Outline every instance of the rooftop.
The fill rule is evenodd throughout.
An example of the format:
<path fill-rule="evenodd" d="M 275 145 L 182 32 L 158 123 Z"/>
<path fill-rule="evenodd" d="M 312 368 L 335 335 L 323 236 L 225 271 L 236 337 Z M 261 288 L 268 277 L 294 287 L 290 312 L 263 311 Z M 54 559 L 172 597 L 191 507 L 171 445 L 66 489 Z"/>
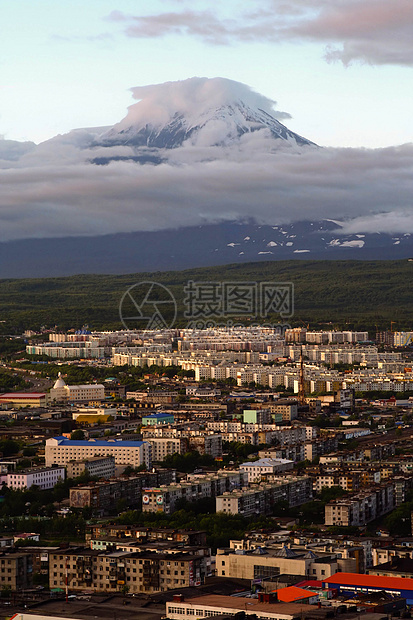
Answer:
<path fill-rule="evenodd" d="M 44 393 L 33 392 L 29 393 L 14 392 L 12 393 L 5 393 L 0 395 L 0 399 L 12 398 L 15 399 L 28 399 L 33 398 L 46 397 L 46 394 Z"/>
<path fill-rule="evenodd" d="M 335 584 L 340 585 L 359 586 L 386 589 L 388 588 L 398 590 L 413 590 L 413 579 L 397 577 L 389 577 L 352 573 L 336 573 L 336 574 L 322 581 L 332 586 Z"/>
<path fill-rule="evenodd" d="M 280 602 L 289 603 L 300 600 L 305 599 L 311 598 L 318 595 L 316 593 L 299 587 L 293 586 L 283 588 L 280 590 L 274 590 L 277 594 L 278 599 Z"/>
<path fill-rule="evenodd" d="M 276 466 L 282 464 L 286 464 L 293 463 L 293 461 L 286 459 L 263 458 L 255 461 L 249 461 L 241 464 L 240 467 L 252 467 L 250 466 L 259 467 L 269 467 Z"/>
<path fill-rule="evenodd" d="M 203 596 L 193 598 L 183 601 L 183 605 L 188 605 L 192 607 L 211 607 L 229 609 L 234 609 L 245 612 L 264 612 L 284 614 L 293 614 L 299 616 L 303 609 L 302 605 L 291 603 L 274 603 L 273 605 L 266 603 L 261 603 L 256 599 L 244 597 L 235 597 L 229 596 L 208 594 Z M 306 605 L 305 609 L 309 611 L 315 608 L 314 607 Z M 176 606 L 176 602 L 171 603 Z"/>
<path fill-rule="evenodd" d="M 141 447 L 149 442 L 137 441 L 122 441 L 121 439 L 105 440 L 97 440 L 93 439 L 87 440 L 70 440 L 63 436 L 59 436 L 52 438 L 57 440 L 60 446 L 68 446 L 91 447 L 95 446 L 100 447 Z"/>

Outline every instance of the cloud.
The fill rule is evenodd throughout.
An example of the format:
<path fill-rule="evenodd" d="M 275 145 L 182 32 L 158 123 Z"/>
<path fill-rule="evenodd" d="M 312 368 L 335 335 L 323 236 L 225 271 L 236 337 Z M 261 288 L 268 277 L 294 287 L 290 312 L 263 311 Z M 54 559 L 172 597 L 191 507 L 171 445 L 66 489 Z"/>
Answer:
<path fill-rule="evenodd" d="M 227 45 L 237 42 L 255 42 L 259 41 L 276 42 L 289 41 L 296 42 L 309 41 L 326 44 L 325 57 L 328 61 L 341 61 L 345 66 L 355 61 L 372 64 L 383 65 L 387 64 L 413 66 L 413 2 L 409 0 L 314 0 L 263 0 L 261 9 L 242 13 L 234 10 L 232 18 L 221 16 L 215 11 L 187 9 L 142 16 L 125 14 L 119 11 L 112 12 L 109 19 L 123 23 L 125 34 L 130 37 L 145 38 L 156 38 L 170 35 L 193 36 L 211 45 Z"/>
<path fill-rule="evenodd" d="M 260 126 L 239 136 L 229 114 L 213 115 L 203 127 L 174 148 L 135 147 L 128 139 L 131 124 L 138 129 L 152 120 L 157 123 L 168 121 L 179 110 L 192 123 L 207 116 L 211 105 L 214 110 L 238 98 L 253 107 L 271 111 L 275 102 L 232 80 L 194 78 L 181 82 L 133 89 L 134 98 L 140 101 L 130 107 L 126 119 L 113 128 L 79 129 L 37 145 L 0 140 L 0 241 L 27 238 L 58 237 L 158 230 L 225 221 L 244 221 L 253 218 L 259 223 L 272 225 L 307 220 L 331 219 L 340 221 L 348 233 L 377 232 L 413 232 L 413 144 L 374 150 L 365 149 L 299 148 L 293 141 L 274 138 L 269 129 Z M 158 157 L 162 164 L 136 163 L 149 155 Z M 126 136 L 125 143 L 110 141 L 110 136 Z M 108 165 L 95 165 L 97 159 L 109 161 Z M 221 134 L 228 138 L 228 130 L 234 133 L 228 140 L 220 140 Z"/>
<path fill-rule="evenodd" d="M 39 168 L 8 168 L 0 171 L 0 236 L 2 240 L 30 237 L 45 237 L 79 235 L 91 235 L 138 230 L 155 230 L 229 220 L 246 220 L 252 216 L 260 223 L 275 224 L 327 218 L 346 220 L 345 227 L 349 232 L 377 231 L 413 232 L 413 215 L 411 205 L 413 190 L 413 145 L 406 145 L 396 148 L 371 151 L 354 149 L 309 149 L 302 154 L 281 150 L 278 154 L 264 153 L 259 157 L 253 152 L 248 159 L 220 160 L 181 165 L 163 164 L 157 166 L 117 160 L 104 167 L 82 162 L 63 165 L 49 163 Z"/>
<path fill-rule="evenodd" d="M 240 101 L 251 107 L 263 110 L 277 119 L 286 119 L 291 118 L 290 114 L 274 109 L 277 102 L 252 90 L 248 85 L 225 78 L 212 78 L 195 77 L 184 80 L 131 88 L 133 98 L 140 103 L 129 106 L 127 116 L 114 127 L 118 129 L 126 128 L 132 125 L 144 126 L 148 123 L 155 125 L 168 122 L 173 116 L 177 112 L 185 115 L 189 122 L 195 122 L 211 110 Z"/>

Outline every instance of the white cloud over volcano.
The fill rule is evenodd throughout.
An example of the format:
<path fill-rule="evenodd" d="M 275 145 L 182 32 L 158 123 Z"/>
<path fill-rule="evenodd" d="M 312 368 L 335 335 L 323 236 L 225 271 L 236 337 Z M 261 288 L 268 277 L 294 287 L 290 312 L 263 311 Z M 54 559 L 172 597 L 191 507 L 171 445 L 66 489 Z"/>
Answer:
<path fill-rule="evenodd" d="M 381 231 L 390 232 L 413 232 L 413 144 L 381 149 L 329 149 L 311 147 L 299 148 L 287 140 L 273 140 L 265 127 L 249 132 L 223 146 L 217 146 L 215 133 L 223 129 L 216 125 L 206 130 L 202 140 L 188 140 L 176 148 L 157 149 L 156 154 L 163 162 L 157 165 L 132 161 L 143 150 L 127 143 L 104 146 L 99 141 L 111 128 L 77 130 L 37 145 L 0 141 L 0 240 L 43 237 L 57 237 L 164 229 L 230 220 L 255 219 L 258 223 L 276 224 L 329 218 L 342 221 L 349 232 Z M 133 124 L 166 122 L 177 109 L 194 122 L 210 110 L 240 100 L 278 116 L 272 108 L 274 102 L 253 92 L 244 85 L 227 80 L 217 81 L 197 78 L 180 83 L 172 83 L 133 89 L 133 96 L 141 101 L 130 107 L 126 119 L 113 128 L 117 132 Z M 92 163 L 101 157 L 108 159 L 107 165 Z M 144 152 L 154 154 L 155 148 Z"/>

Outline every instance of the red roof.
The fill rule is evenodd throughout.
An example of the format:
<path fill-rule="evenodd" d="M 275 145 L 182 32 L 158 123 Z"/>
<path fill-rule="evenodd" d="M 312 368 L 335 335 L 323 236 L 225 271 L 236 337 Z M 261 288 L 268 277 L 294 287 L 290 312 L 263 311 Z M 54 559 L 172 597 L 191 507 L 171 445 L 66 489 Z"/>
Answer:
<path fill-rule="evenodd" d="M 8 398 L 8 399 L 12 398 L 16 399 L 17 398 L 35 398 L 44 397 L 47 395 L 44 393 L 39 393 L 35 392 L 31 393 L 20 393 L 16 392 L 14 393 L 10 393 L 0 394 L 0 399 L 3 399 Z"/>
<path fill-rule="evenodd" d="M 342 585 L 348 585 L 366 587 L 373 587 L 381 589 L 413 590 L 413 579 L 409 578 L 379 576 L 354 573 L 336 573 L 336 574 L 322 581 L 324 582 L 322 583 Z"/>
<path fill-rule="evenodd" d="M 317 594 L 308 590 L 296 587 L 297 586 L 292 586 L 284 588 L 275 591 L 280 602 L 290 603 L 295 601 L 313 597 L 318 595 Z"/>
<path fill-rule="evenodd" d="M 296 584 L 297 587 L 301 588 L 305 587 L 316 588 L 322 588 L 322 584 L 323 582 L 319 580 L 306 580 Z"/>

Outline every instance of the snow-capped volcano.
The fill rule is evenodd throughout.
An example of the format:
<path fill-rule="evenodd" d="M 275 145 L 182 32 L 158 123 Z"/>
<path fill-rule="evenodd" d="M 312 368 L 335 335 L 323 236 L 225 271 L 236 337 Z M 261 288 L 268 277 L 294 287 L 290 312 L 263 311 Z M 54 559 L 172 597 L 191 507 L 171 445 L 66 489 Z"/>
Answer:
<path fill-rule="evenodd" d="M 60 255 L 61 265 L 55 274 L 105 270 L 113 272 L 176 268 L 252 260 L 296 258 L 386 258 L 413 255 L 413 218 L 411 204 L 413 171 L 413 146 L 409 144 L 379 150 L 318 148 L 315 144 L 291 131 L 282 123 L 291 116 L 277 110 L 276 102 L 239 83 L 223 78 L 195 78 L 130 89 L 136 102 L 130 106 L 124 119 L 110 127 L 85 127 L 52 138 L 38 145 L 0 139 L 0 257 L 4 276 L 50 274 L 50 256 Z M 104 254 L 108 262 L 100 265 Z M 22 263 L 17 269 L 17 255 Z"/>
<path fill-rule="evenodd" d="M 132 89 L 133 95 L 139 102 L 129 107 L 129 111 L 126 117 L 107 132 L 97 138 L 96 145 L 103 146 L 125 146 L 141 148 L 170 149 L 185 146 L 203 147 L 229 146 L 248 141 L 251 135 L 262 140 L 280 139 L 299 146 L 312 145 L 313 143 L 289 130 L 276 117 L 289 118 L 289 114 L 277 113 L 274 109 L 275 102 L 253 91 L 245 85 L 223 78 L 190 78 L 188 80 Z"/>

